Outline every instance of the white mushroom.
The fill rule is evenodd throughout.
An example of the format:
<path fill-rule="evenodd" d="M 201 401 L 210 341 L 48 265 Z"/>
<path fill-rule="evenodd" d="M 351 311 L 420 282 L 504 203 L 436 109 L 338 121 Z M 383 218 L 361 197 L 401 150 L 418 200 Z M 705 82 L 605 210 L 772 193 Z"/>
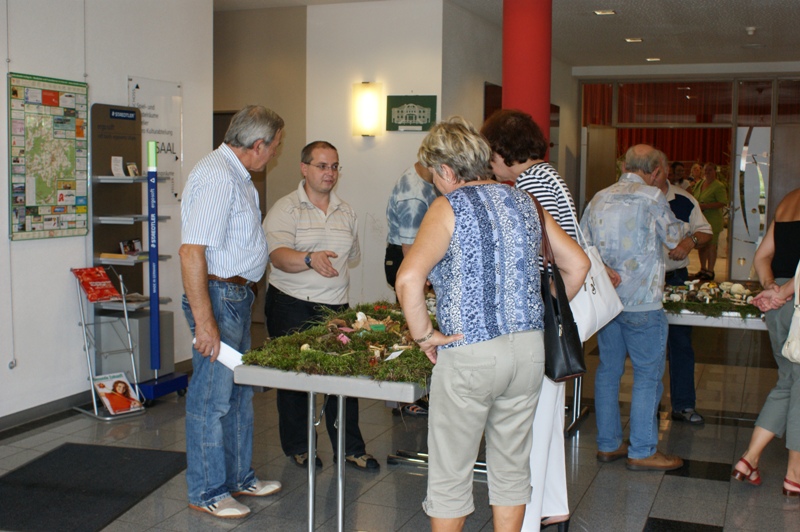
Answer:
<path fill-rule="evenodd" d="M 736 283 L 731 286 L 730 291 L 732 294 L 737 295 L 741 295 L 745 294 L 746 289 L 745 288 L 742 284 Z"/>

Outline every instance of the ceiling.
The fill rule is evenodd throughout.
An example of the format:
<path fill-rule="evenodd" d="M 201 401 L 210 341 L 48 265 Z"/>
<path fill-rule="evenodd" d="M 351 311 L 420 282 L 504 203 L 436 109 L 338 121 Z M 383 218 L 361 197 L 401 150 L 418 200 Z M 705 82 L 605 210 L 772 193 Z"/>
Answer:
<path fill-rule="evenodd" d="M 800 61 L 800 31 L 796 30 L 800 17 L 800 0 L 553 0 L 553 56 L 571 66 L 646 65 L 648 58 L 661 58 L 659 64 L 686 64 Z M 214 0 L 215 11 L 343 3 L 343 0 Z M 447 0 L 497 24 L 502 25 L 502 0 Z M 593 13 L 596 9 L 616 10 L 617 16 L 598 16 Z M 625 42 L 625 37 L 640 37 L 644 42 L 631 44 Z M 755 28 L 752 36 L 747 33 L 747 27 Z M 349 0 L 354 2 L 375 0 Z"/>

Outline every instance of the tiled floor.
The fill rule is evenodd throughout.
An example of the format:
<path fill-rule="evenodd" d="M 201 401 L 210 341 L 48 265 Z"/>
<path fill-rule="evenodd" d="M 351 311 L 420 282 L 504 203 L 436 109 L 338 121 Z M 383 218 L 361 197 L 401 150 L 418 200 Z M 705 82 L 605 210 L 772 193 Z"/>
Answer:
<path fill-rule="evenodd" d="M 687 531 L 800 530 L 800 504 L 786 501 L 780 491 L 788 454 L 781 441 L 772 442 L 762 460 L 764 484 L 758 488 L 730 481 L 731 464 L 743 452 L 752 431 L 752 422 L 777 375 L 759 351 L 748 361 L 755 367 L 705 362 L 705 351 L 720 344 L 718 337 L 729 332 L 696 328 L 693 339 L 698 350 L 698 410 L 706 415 L 707 423 L 702 428 L 672 422 L 667 415 L 669 400 L 665 393 L 659 438 L 661 449 L 687 458 L 687 467 L 672 473 L 626 471 L 624 461 L 601 465 L 595 460 L 595 419 L 591 412 L 567 442 L 568 482 L 573 531 Z M 259 477 L 280 480 L 285 488 L 272 498 L 244 500 L 254 511 L 245 520 L 221 521 L 188 509 L 184 476 L 180 474 L 111 524 L 106 531 L 185 530 L 306 530 L 307 472 L 289 463 L 279 447 L 274 390 L 255 394 L 256 415 L 254 465 Z M 425 450 L 426 418 L 398 418 L 381 402 L 361 400 L 361 426 L 369 451 L 379 458 L 382 467 L 377 473 L 346 469 L 346 530 L 381 531 L 415 531 L 429 529 L 428 519 L 419 507 L 425 493 L 426 470 L 406 465 L 386 465 L 385 456 L 399 449 Z M 184 399 L 173 395 L 159 400 L 142 417 L 111 423 L 101 423 L 76 413 L 37 427 L 0 434 L 0 474 L 9 471 L 67 441 L 184 451 Z M 316 530 L 336 530 L 336 485 L 328 436 L 320 429 L 320 454 L 325 466 L 318 475 Z M 487 488 L 483 476 L 475 475 L 476 512 L 467 519 L 467 530 L 492 530 Z M 729 344 L 754 345 L 764 341 L 759 333 L 736 331 L 738 341 Z M 591 405 L 593 386 L 591 375 L 584 383 L 585 402 Z M 590 373 L 597 364 L 596 350 L 589 346 Z M 708 353 L 713 360 L 725 359 L 724 353 Z M 623 413 L 629 388 L 623 385 Z"/>
<path fill-rule="evenodd" d="M 696 375 L 698 410 L 706 416 L 707 423 L 699 428 L 669 420 L 668 371 L 666 375 L 659 436 L 661 450 L 686 458 L 687 466 L 671 473 L 627 471 L 623 460 L 603 465 L 595 460 L 595 420 L 591 411 L 566 442 L 569 495 L 572 531 L 800 531 L 800 503 L 786 501 L 780 491 L 788 454 L 781 441 L 772 441 L 761 461 L 764 484 L 757 488 L 730 480 L 731 465 L 746 448 L 759 407 L 777 378 L 766 333 L 744 331 L 695 328 L 693 339 L 697 353 Z M 305 471 L 291 464 L 279 447 L 274 390 L 255 394 L 254 466 L 260 478 L 279 479 L 284 487 L 280 493 L 264 499 L 246 499 L 253 512 L 246 520 L 218 520 L 187 508 L 186 485 L 181 473 L 111 524 L 106 531 L 306 530 L 307 486 Z M 361 400 L 361 424 L 368 451 L 378 457 L 382 467 L 377 473 L 346 469 L 346 530 L 377 531 L 416 531 L 429 529 L 428 520 L 420 506 L 426 488 L 426 470 L 406 465 L 386 465 L 385 456 L 398 450 L 424 450 L 426 446 L 426 418 L 397 417 L 381 402 Z M 66 442 L 75 442 L 184 451 L 184 399 L 172 395 L 158 400 L 143 416 L 113 423 L 100 423 L 80 414 L 65 413 L 60 419 L 0 433 L 0 475 Z M 336 481 L 331 462 L 331 447 L 324 429 L 320 429 L 320 456 L 325 465 L 318 476 L 316 530 L 336 530 Z M 492 530 L 486 480 L 477 474 L 475 480 L 476 512 L 467 519 L 467 531 Z M 584 403 L 591 405 L 594 393 L 593 372 L 598 363 L 596 347 L 589 343 L 587 360 L 590 372 L 584 383 Z M 627 413 L 632 379 L 629 366 L 621 391 L 623 414 Z M 260 341 L 263 334 L 258 326 L 254 327 L 254 341 Z"/>

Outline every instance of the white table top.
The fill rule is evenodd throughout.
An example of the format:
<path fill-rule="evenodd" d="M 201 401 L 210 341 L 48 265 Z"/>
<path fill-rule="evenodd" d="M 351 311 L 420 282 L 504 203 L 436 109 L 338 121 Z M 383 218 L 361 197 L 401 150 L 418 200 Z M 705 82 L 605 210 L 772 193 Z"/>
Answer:
<path fill-rule="evenodd" d="M 266 367 L 247 365 L 240 365 L 234 369 L 234 381 L 238 384 L 261 386 L 290 390 L 320 393 L 332 395 L 341 395 L 351 397 L 408 403 L 413 403 L 425 394 L 426 390 L 414 383 L 378 381 L 365 377 L 350 377 L 319 375 L 310 375 L 303 373 L 285 371 Z"/>
<path fill-rule="evenodd" d="M 736 312 L 725 312 L 720 316 L 716 317 L 712 317 L 692 312 L 683 309 L 680 313 L 665 312 L 669 323 L 675 325 L 681 325 L 735 329 L 756 330 L 767 330 L 766 324 L 763 317 L 752 317 L 742 318 L 740 314 Z"/>

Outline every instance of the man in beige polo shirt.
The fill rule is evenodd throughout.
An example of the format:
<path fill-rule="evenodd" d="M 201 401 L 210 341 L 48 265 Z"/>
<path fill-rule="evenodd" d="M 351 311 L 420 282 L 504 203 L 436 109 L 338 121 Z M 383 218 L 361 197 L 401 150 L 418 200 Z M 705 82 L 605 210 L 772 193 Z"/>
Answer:
<path fill-rule="evenodd" d="M 300 168 L 303 178 L 297 190 L 278 200 L 269 211 L 264 223 L 270 257 L 269 285 L 266 296 L 265 310 L 268 333 L 272 337 L 282 336 L 308 327 L 324 315 L 326 309 L 338 311 L 348 308 L 349 265 L 360 258 L 356 215 L 351 206 L 341 200 L 333 190 L 337 183 L 340 169 L 337 149 L 328 142 L 316 140 L 302 149 Z M 299 466 L 308 466 L 307 415 L 308 393 L 288 390 L 277 390 L 277 401 L 281 445 L 284 452 Z M 347 463 L 361 469 L 377 469 L 380 465 L 366 450 L 358 424 L 358 403 L 356 398 L 346 398 L 345 455 Z M 337 408 L 336 401 L 328 401 L 325 408 L 326 427 L 335 453 L 337 437 L 336 420 Z M 316 466 L 322 466 L 321 460 L 315 456 Z"/>

